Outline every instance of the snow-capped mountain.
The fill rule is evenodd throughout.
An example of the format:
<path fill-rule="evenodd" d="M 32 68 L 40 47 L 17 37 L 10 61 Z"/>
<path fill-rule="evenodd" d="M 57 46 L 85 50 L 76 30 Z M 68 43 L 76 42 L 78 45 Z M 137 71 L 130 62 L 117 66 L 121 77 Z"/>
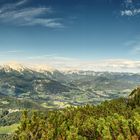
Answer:
<path fill-rule="evenodd" d="M 52 73 L 57 70 L 51 67 L 52 66 L 44 65 L 34 65 L 24 64 L 23 62 L 23 64 L 16 62 L 10 62 L 8 63 L 2 64 L 0 65 L 0 69 L 4 69 L 7 73 L 8 72 L 12 70 L 16 70 L 15 71 L 21 72 L 25 70 L 27 70 L 39 72 L 45 72 L 46 71 Z"/>
<path fill-rule="evenodd" d="M 0 69 L 4 69 L 7 73 L 8 72 L 12 70 L 15 70 L 20 72 L 21 71 L 22 71 L 28 67 L 25 67 L 24 65 L 14 62 L 9 62 L 11 63 L 2 64 L 0 67 Z"/>

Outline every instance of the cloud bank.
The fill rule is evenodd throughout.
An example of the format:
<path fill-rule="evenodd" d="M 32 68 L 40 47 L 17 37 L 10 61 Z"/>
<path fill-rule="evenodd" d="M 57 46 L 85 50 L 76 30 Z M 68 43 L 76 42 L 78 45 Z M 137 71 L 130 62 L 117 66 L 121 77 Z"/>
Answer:
<path fill-rule="evenodd" d="M 2 59 L 0 62 L 2 64 L 9 62 L 9 60 L 12 61 L 17 61 L 17 62 L 22 64 L 26 64 L 29 66 L 35 65 L 41 68 L 42 66 L 45 67 L 49 66 L 53 68 L 53 69 L 57 69 L 63 71 L 83 70 L 86 71 L 100 71 L 119 72 L 125 72 L 140 73 L 140 61 L 138 60 L 119 59 L 112 59 L 100 60 L 92 61 L 82 60 L 75 58 L 63 57 L 56 54 L 52 54 L 36 55 L 32 56 L 31 54 L 26 54 L 25 51 L 23 56 L 23 51 L 19 50 L 11 50 L 9 51 L 0 52 L 0 58 L 3 54 L 6 58 L 8 58 L 6 62 L 6 60 L 2 62 Z"/>
<path fill-rule="evenodd" d="M 121 59 L 110 59 L 104 60 L 90 61 L 86 61 L 74 58 L 61 57 L 56 55 L 43 55 L 41 56 L 37 56 L 27 57 L 26 62 L 34 64 L 39 64 L 52 66 L 53 68 L 64 71 L 75 70 L 95 71 L 102 71 L 119 72 L 127 72 L 140 73 L 140 61 L 133 60 Z"/>

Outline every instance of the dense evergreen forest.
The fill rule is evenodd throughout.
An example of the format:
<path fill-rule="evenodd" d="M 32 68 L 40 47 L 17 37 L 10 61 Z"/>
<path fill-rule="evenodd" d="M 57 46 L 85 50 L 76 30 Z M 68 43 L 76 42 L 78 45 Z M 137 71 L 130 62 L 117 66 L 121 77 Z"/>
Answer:
<path fill-rule="evenodd" d="M 21 125 L 15 133 L 13 137 L 14 140 L 139 140 L 140 138 L 140 88 L 136 88 L 138 89 L 133 90 L 128 98 L 123 98 L 115 99 L 110 101 L 106 101 L 97 106 L 92 105 L 88 105 L 79 107 L 71 107 L 61 110 L 52 111 L 46 112 L 33 111 L 31 115 L 28 111 L 24 111 L 21 120 Z"/>

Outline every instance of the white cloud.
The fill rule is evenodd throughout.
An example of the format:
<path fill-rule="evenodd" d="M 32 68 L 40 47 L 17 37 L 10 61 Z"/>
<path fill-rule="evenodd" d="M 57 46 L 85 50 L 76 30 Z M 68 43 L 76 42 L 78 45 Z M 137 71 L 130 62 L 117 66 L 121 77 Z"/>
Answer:
<path fill-rule="evenodd" d="M 3 5 L 0 9 L 0 18 L 1 22 L 8 23 L 17 24 L 15 25 L 24 26 L 30 26 L 39 25 L 52 28 L 56 28 L 63 27 L 62 23 L 60 21 L 62 20 L 59 18 L 45 18 L 47 17 L 42 18 L 42 15 L 46 15 L 52 13 L 52 9 L 49 7 L 29 7 L 24 8 L 22 7 L 27 1 L 28 0 L 23 0 L 13 4 L 9 4 Z"/>
<path fill-rule="evenodd" d="M 134 46 L 132 50 L 132 53 L 135 55 L 140 55 L 140 44 L 139 44 L 135 46 Z"/>
<path fill-rule="evenodd" d="M 27 3 L 28 0 L 22 0 L 18 2 L 17 1 L 16 6 L 24 5 L 23 4 Z"/>
<path fill-rule="evenodd" d="M 137 39 L 131 40 L 125 43 L 124 45 L 130 49 L 131 56 L 132 55 L 140 55 L 140 42 L 138 37 Z"/>
<path fill-rule="evenodd" d="M 124 10 L 126 11 L 121 11 L 121 15 L 124 16 L 133 16 L 133 12 L 130 10 Z"/>
<path fill-rule="evenodd" d="M 121 11 L 121 15 L 124 16 L 134 16 L 140 14 L 140 9 L 136 9 L 132 10 L 127 10 Z"/>
<path fill-rule="evenodd" d="M 130 0 L 126 0 L 127 3 L 132 3 L 134 1 Z"/>
<path fill-rule="evenodd" d="M 67 61 L 72 62 L 76 60 L 77 62 L 77 59 L 73 58 L 66 57 L 58 56 L 55 54 L 47 54 L 45 55 L 31 56 L 30 56 L 26 58 L 27 60 L 36 61 L 43 61 L 41 62 L 50 61 L 51 62 L 52 61 L 60 63 L 61 62 L 69 62 Z"/>
<path fill-rule="evenodd" d="M 140 9 L 134 9 L 133 14 L 134 12 L 134 15 L 140 14 Z"/>
<path fill-rule="evenodd" d="M 131 8 L 129 9 L 134 8 L 134 4 L 133 0 L 124 0 L 122 5 L 123 5 L 126 9 Z"/>
<path fill-rule="evenodd" d="M 52 57 L 56 56 L 54 55 L 56 54 L 47 54 L 43 55 L 39 55 L 35 56 L 30 56 L 25 59 L 29 60 L 39 60 L 46 59 Z"/>
<path fill-rule="evenodd" d="M 122 5 L 121 16 L 135 16 L 139 14 L 140 14 L 140 5 L 136 2 L 133 0 L 126 0 L 122 2 Z"/>
<path fill-rule="evenodd" d="M 25 18 L 23 19 L 27 18 L 31 18 L 32 16 L 32 18 L 37 16 L 41 14 L 43 14 L 50 11 L 50 8 L 40 7 L 42 8 L 26 8 L 21 10 L 15 11 L 14 10 L 12 14 L 13 18 Z"/>
<path fill-rule="evenodd" d="M 81 63 L 80 65 L 77 65 L 77 69 L 87 70 L 100 71 L 106 71 L 121 72 L 140 72 L 140 61 L 125 60 L 123 59 L 113 59 L 111 60 L 105 60 L 90 62 Z"/>
<path fill-rule="evenodd" d="M 56 62 L 55 60 L 55 62 L 51 61 L 51 63 L 46 63 L 57 69 L 65 71 L 66 70 L 76 70 L 93 71 L 102 71 L 119 72 L 140 72 L 140 61 L 136 61 L 120 59 L 113 59 L 111 60 L 107 60 L 93 61 L 87 62 L 89 61 L 73 60 L 65 61 L 61 60 L 60 62 L 60 60 Z"/>
<path fill-rule="evenodd" d="M 59 22 L 57 20 L 59 19 L 48 19 L 34 18 L 26 18 L 26 22 L 23 22 L 19 25 L 25 26 L 40 25 L 52 28 L 59 28 L 64 26 Z"/>
<path fill-rule="evenodd" d="M 10 50 L 8 51 L 0 51 L 0 57 L 5 57 L 12 56 L 15 55 L 13 56 L 17 55 L 16 56 L 20 54 L 20 55 L 25 51 L 19 50 Z"/>
<path fill-rule="evenodd" d="M 0 8 L 0 12 L 6 12 L 4 11 L 15 9 L 27 3 L 28 0 L 19 0 L 21 1 L 17 1 L 16 3 L 10 3 L 6 4 L 1 7 Z"/>

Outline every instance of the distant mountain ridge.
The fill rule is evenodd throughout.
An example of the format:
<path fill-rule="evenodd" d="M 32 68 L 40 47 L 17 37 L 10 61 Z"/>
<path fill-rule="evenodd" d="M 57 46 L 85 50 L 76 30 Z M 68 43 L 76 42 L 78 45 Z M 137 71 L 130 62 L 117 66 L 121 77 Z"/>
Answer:
<path fill-rule="evenodd" d="M 0 94 L 11 97 L 13 97 L 18 100 L 24 100 L 26 99 L 32 102 L 38 103 L 42 106 L 48 108 L 55 108 L 59 107 L 62 108 L 69 105 L 80 105 L 90 103 L 97 104 L 104 100 L 109 100 L 113 98 L 117 98 L 121 96 L 128 96 L 129 92 L 133 89 L 140 84 L 140 74 L 128 73 L 103 72 L 87 71 L 78 71 L 74 70 L 66 71 L 61 71 L 52 68 L 48 66 L 28 66 L 16 63 L 1 65 L 0 68 Z M 5 106 L 3 103 L 9 102 L 6 99 L 6 102 L 0 101 L 0 103 L 4 108 Z"/>
<path fill-rule="evenodd" d="M 5 63 L 4 64 L 0 64 L 0 69 L 5 69 L 5 71 L 11 70 L 20 71 L 18 72 L 22 71 L 27 70 L 27 69 L 33 71 L 40 72 L 44 73 L 43 72 L 47 71 L 52 73 L 56 71 L 58 71 L 66 75 L 69 74 L 87 75 L 94 75 L 92 76 L 99 74 L 97 75 L 102 75 L 106 73 L 114 74 L 118 74 L 118 73 L 122 75 L 127 73 L 127 74 L 131 75 L 138 74 L 140 75 L 140 73 L 135 73 L 125 72 L 121 72 L 101 71 L 85 70 L 73 69 L 69 68 L 68 70 L 68 68 L 65 70 L 60 70 L 55 68 L 51 66 L 46 64 L 47 65 L 43 64 L 45 65 L 34 64 L 30 65 L 32 64 L 19 63 L 15 61 L 11 62 Z"/>

